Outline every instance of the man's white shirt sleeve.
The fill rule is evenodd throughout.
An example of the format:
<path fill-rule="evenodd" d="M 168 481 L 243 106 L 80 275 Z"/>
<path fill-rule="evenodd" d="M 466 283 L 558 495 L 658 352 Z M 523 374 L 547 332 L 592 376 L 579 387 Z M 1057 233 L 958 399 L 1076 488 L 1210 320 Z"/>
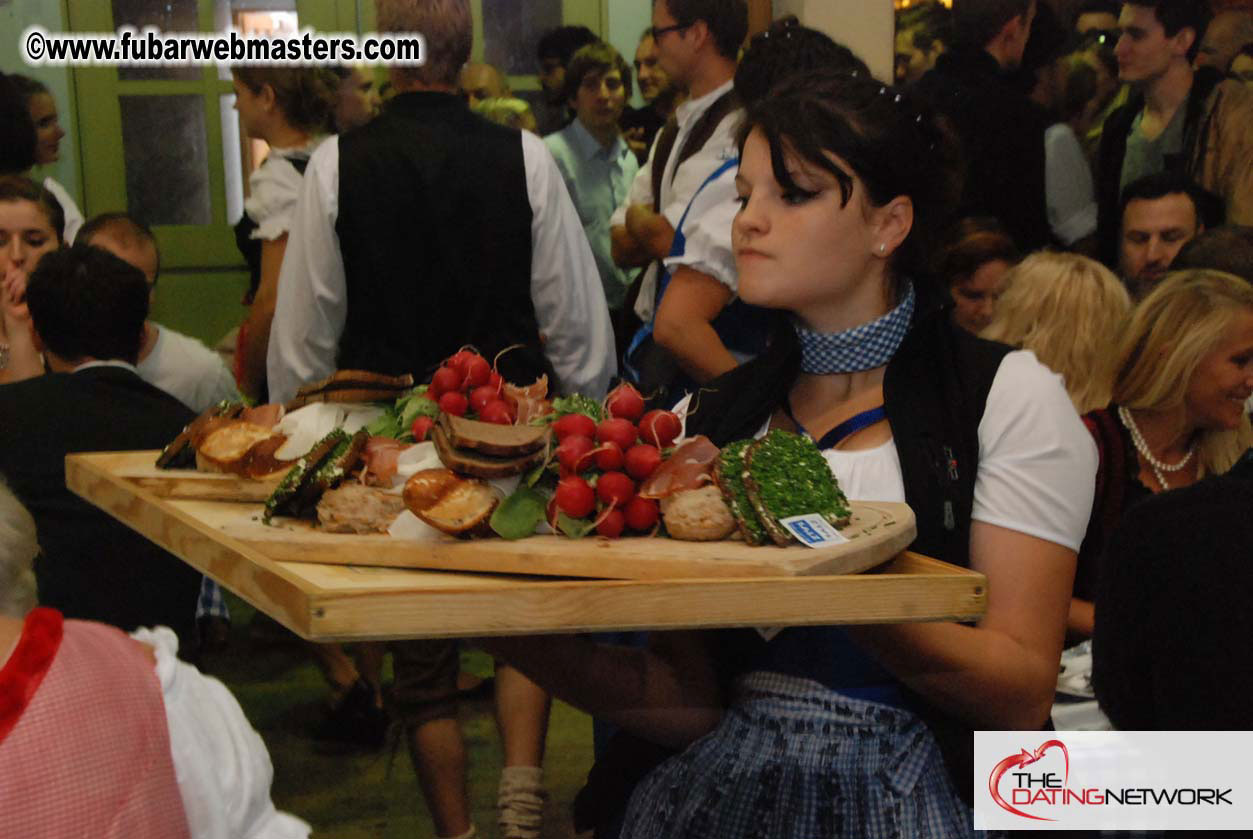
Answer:
<path fill-rule="evenodd" d="M 335 370 L 339 341 L 345 325 L 347 302 L 345 270 L 336 232 L 338 173 L 338 137 L 332 137 L 320 145 L 309 161 L 294 215 L 280 274 L 277 300 L 267 353 L 267 374 L 271 402 L 289 401 L 301 385 L 324 378 Z"/>
<path fill-rule="evenodd" d="M 545 339 L 544 351 L 557 376 L 556 390 L 581 393 L 598 398 L 603 395 L 617 370 L 612 330 L 598 270 L 575 208 L 552 155 L 539 137 L 522 131 L 522 139 L 528 198 L 532 211 L 532 244 L 531 295 L 540 332 Z"/>

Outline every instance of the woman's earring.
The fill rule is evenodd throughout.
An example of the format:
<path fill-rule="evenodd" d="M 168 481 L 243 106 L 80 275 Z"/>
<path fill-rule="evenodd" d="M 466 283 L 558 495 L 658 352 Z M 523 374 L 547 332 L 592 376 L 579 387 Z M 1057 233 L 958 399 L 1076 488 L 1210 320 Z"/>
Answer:
<path fill-rule="evenodd" d="M 886 250 L 886 244 L 880 243 L 878 247 L 878 250 L 881 255 L 885 254 Z"/>

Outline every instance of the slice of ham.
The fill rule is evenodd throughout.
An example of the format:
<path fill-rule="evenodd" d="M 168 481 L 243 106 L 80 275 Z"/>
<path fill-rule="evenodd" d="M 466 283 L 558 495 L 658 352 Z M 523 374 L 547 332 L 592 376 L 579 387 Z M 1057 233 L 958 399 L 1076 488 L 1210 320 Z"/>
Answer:
<path fill-rule="evenodd" d="M 367 442 L 362 454 L 363 466 L 361 476 L 362 483 L 377 486 L 388 486 L 398 470 L 397 460 L 402 452 L 409 448 L 411 444 L 401 442 L 388 437 L 372 436 Z"/>
<path fill-rule="evenodd" d="M 284 405 L 275 403 L 271 403 L 244 409 L 239 418 L 262 427 L 272 427 L 280 421 L 285 412 Z"/>
<path fill-rule="evenodd" d="M 711 482 L 713 468 L 720 451 L 706 436 L 700 435 L 686 441 L 647 478 L 639 489 L 638 495 L 645 498 L 660 499 L 685 490 L 696 489 Z"/>
<path fill-rule="evenodd" d="M 274 455 L 287 439 L 285 435 L 276 434 L 257 443 L 249 449 L 244 470 L 249 477 L 256 478 L 264 478 L 280 472 L 284 472 L 292 465 L 292 461 L 280 460 Z"/>
<path fill-rule="evenodd" d="M 516 414 L 516 424 L 526 424 L 530 419 L 552 412 L 551 403 L 547 400 L 548 386 L 548 380 L 546 374 L 540 377 L 533 383 L 524 387 L 505 382 L 502 388 L 504 399 L 514 407 Z"/>

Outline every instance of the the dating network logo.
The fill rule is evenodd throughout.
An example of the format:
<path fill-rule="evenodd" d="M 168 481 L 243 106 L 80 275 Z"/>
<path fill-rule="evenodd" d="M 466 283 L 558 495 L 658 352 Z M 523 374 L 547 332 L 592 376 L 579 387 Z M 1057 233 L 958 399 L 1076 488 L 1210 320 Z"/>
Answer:
<path fill-rule="evenodd" d="M 989 777 L 989 790 L 992 798 L 997 805 L 1015 815 L 1030 819 L 1052 821 L 1056 820 L 1024 812 L 1016 808 L 1015 804 L 1028 805 L 1042 801 L 1055 804 L 1059 792 L 1064 794 L 1069 780 L 1069 753 L 1063 741 L 1054 739 L 1043 742 L 1032 752 L 1024 748 L 1018 754 L 1009 756 L 997 763 Z M 1059 749 L 1064 760 L 1064 773 L 1059 780 L 1056 773 L 1033 773 L 1024 769 L 1039 762 L 1050 749 Z M 1011 799 L 1007 802 L 1001 792 L 1001 781 L 1008 773 L 1013 780 L 1010 785 Z"/>

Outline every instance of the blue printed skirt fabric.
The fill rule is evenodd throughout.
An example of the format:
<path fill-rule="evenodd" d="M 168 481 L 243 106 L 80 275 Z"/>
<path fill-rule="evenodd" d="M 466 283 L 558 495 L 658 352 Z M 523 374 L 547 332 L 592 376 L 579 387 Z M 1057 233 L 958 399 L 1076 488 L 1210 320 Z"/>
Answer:
<path fill-rule="evenodd" d="M 815 682 L 771 673 L 752 673 L 740 679 L 735 700 L 717 729 L 659 767 L 635 791 L 626 814 L 623 839 L 955 839 L 974 835 L 971 810 L 963 803 L 948 778 L 938 747 L 925 724 L 911 712 L 877 703 L 842 696 Z"/>

